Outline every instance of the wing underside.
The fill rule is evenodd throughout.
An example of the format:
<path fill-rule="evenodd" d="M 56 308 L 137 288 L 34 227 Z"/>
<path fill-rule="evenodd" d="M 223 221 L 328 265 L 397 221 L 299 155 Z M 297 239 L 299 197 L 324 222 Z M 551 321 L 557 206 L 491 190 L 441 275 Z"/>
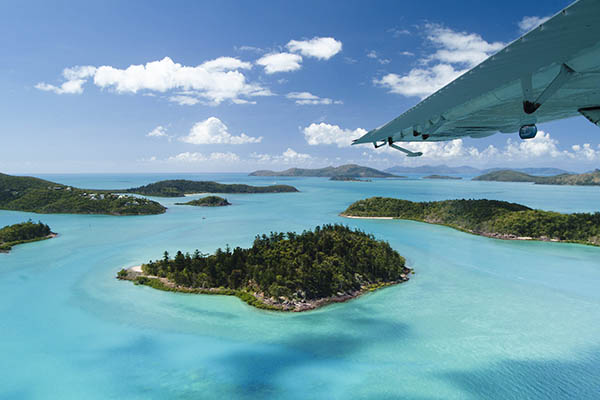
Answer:
<path fill-rule="evenodd" d="M 479 138 L 499 132 L 507 133 L 516 132 L 523 126 L 571 117 L 582 114 L 587 116 L 583 110 L 598 110 L 600 105 L 600 0 L 580 0 L 560 12 L 546 22 L 517 40 L 433 94 L 400 116 L 380 128 L 372 130 L 352 144 L 386 142 L 443 141 L 468 136 Z"/>

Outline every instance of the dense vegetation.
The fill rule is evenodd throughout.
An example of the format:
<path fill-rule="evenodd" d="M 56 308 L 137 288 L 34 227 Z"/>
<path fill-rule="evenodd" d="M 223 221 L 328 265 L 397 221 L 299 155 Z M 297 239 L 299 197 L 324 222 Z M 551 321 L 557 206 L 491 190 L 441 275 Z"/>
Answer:
<path fill-rule="evenodd" d="M 551 176 L 536 176 L 521 172 L 509 170 L 501 170 L 492 172 L 473 178 L 473 180 L 486 181 L 519 182 L 532 182 L 538 184 L 571 185 L 600 185 L 600 170 L 598 169 L 592 172 L 579 174 L 571 174 L 567 173 Z"/>
<path fill-rule="evenodd" d="M 362 182 L 371 182 L 371 180 L 369 179 L 360 179 L 355 177 L 349 176 L 334 176 L 329 179 L 329 180 L 334 181 L 343 181 Z"/>
<path fill-rule="evenodd" d="M 0 231 L 0 251 L 7 251 L 11 249 L 11 247 L 18 244 L 30 242 L 48 238 L 52 234 L 50 227 L 42 222 L 34 223 L 30 220 L 26 222 L 3 227 Z"/>
<path fill-rule="evenodd" d="M 155 214 L 163 213 L 166 209 L 158 203 L 147 199 L 142 199 L 127 195 L 119 195 L 104 191 L 83 190 L 32 177 L 22 177 L 0 174 L 0 209 L 44 213 L 108 214 L 115 215 L 132 215 Z"/>
<path fill-rule="evenodd" d="M 459 229 L 488 236 L 507 238 L 527 237 L 544 240 L 550 239 L 596 245 L 600 245 L 600 213 L 586 213 L 564 214 L 549 211 L 535 210 L 519 204 L 493 200 L 451 200 L 432 202 L 415 202 L 390 198 L 375 197 L 354 202 L 342 215 L 347 216 L 372 217 L 389 217 L 414 220 L 447 225 Z"/>
<path fill-rule="evenodd" d="M 405 280 L 410 270 L 405 267 L 405 260 L 385 242 L 375 240 L 372 235 L 340 225 L 327 225 L 299 234 L 291 232 L 257 236 L 251 248 L 219 249 L 212 255 L 203 254 L 198 251 L 191 255 L 178 252 L 173 259 L 165 252 L 163 259 L 149 262 L 141 267 L 145 274 L 165 278 L 183 288 L 223 288 L 253 295 L 255 298 L 266 299 L 277 302 L 293 302 L 314 300 L 361 291 L 370 285 L 378 285 Z M 154 286 L 166 286 L 143 276 L 142 283 L 149 283 Z M 128 273 L 124 270 L 120 273 L 122 278 Z"/>
<path fill-rule="evenodd" d="M 135 188 L 128 189 L 127 192 L 151 196 L 170 197 L 181 197 L 186 194 L 199 193 L 268 193 L 297 192 L 298 190 L 292 186 L 287 185 L 253 186 L 242 184 L 222 184 L 211 181 L 170 180 L 165 180 Z"/>
<path fill-rule="evenodd" d="M 225 206 L 232 205 L 226 199 L 218 196 L 208 196 L 202 198 L 183 203 L 174 203 L 177 205 L 186 205 L 197 206 L 212 207 Z"/>
<path fill-rule="evenodd" d="M 366 167 L 353 164 L 348 164 L 337 167 L 330 166 L 325 168 L 313 169 L 291 168 L 284 171 L 261 170 L 250 173 L 251 176 L 293 176 L 316 177 L 332 177 L 336 176 L 355 177 L 378 177 L 382 178 L 395 176 L 393 174 Z"/>

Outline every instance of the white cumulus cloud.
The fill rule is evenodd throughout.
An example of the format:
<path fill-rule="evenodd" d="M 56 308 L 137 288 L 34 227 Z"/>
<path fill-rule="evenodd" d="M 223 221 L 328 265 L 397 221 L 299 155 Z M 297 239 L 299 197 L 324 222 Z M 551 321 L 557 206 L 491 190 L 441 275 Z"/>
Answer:
<path fill-rule="evenodd" d="M 66 81 L 59 87 L 44 83 L 39 83 L 36 87 L 42 90 L 49 90 L 59 94 L 68 93 L 83 93 L 83 85 L 91 78 L 96 86 L 105 89 L 111 89 L 118 93 L 136 93 L 142 91 L 163 93 L 175 90 L 186 92 L 184 97 L 180 94 L 171 95 L 169 99 L 180 104 L 195 104 L 201 99 L 215 105 L 227 100 L 234 101 L 244 98 L 259 96 L 267 96 L 272 94 L 269 90 L 257 84 L 248 82 L 242 71 L 252 68 L 252 64 L 230 57 L 220 57 L 196 66 L 187 66 L 174 62 L 169 56 L 159 60 L 137 65 L 131 65 L 123 69 L 111 66 L 106 66 L 95 67 L 91 66 L 68 68 L 63 71 L 63 75 Z"/>
<path fill-rule="evenodd" d="M 211 161 L 232 162 L 239 161 L 240 157 L 236 154 L 231 152 L 214 152 L 207 155 L 197 152 L 184 152 L 170 157 L 165 161 L 170 162 L 194 163 Z"/>
<path fill-rule="evenodd" d="M 242 132 L 240 135 L 236 136 L 229 133 L 228 128 L 221 120 L 215 117 L 211 117 L 203 121 L 196 123 L 191 129 L 188 135 L 180 138 L 181 141 L 192 144 L 236 144 L 259 143 L 262 141 L 262 137 L 251 137 Z"/>
<path fill-rule="evenodd" d="M 285 97 L 289 99 L 294 100 L 296 104 L 303 105 L 320 105 L 339 104 L 343 104 L 343 102 L 339 100 L 333 100 L 329 98 L 321 98 L 309 92 L 290 92 Z"/>
<path fill-rule="evenodd" d="M 387 154 L 396 154 L 404 164 L 425 164 L 439 161 L 474 164 L 485 166 L 495 165 L 504 167 L 508 167 L 507 161 L 512 165 L 542 165 L 546 163 L 553 165 L 560 165 L 575 162 L 596 162 L 600 160 L 600 145 L 595 149 L 591 144 L 573 145 L 570 149 L 561 149 L 559 141 L 546 132 L 540 130 L 534 139 L 524 140 L 516 140 L 512 137 L 507 139 L 506 144 L 502 147 L 490 145 L 480 150 L 474 146 L 467 146 L 462 138 L 446 142 L 416 142 L 404 143 L 404 147 L 415 152 L 419 151 L 423 152 L 423 156 L 416 159 L 410 159 L 405 157 L 399 152 L 388 147 L 382 148 Z"/>
<path fill-rule="evenodd" d="M 430 68 L 415 68 L 405 75 L 400 75 L 393 73 L 387 74 L 379 79 L 375 79 L 374 83 L 379 86 L 386 88 L 392 93 L 400 94 L 406 96 L 416 96 L 422 98 L 426 97 L 452 81 L 465 72 L 467 70 L 455 69 L 452 65 L 444 64 L 438 64 Z"/>
<path fill-rule="evenodd" d="M 278 155 L 251 153 L 250 157 L 260 163 L 283 164 L 303 163 L 311 160 L 312 156 L 308 154 L 304 153 L 300 153 L 296 151 L 291 148 L 287 148 L 282 154 Z"/>
<path fill-rule="evenodd" d="M 146 136 L 151 137 L 166 137 L 168 136 L 166 132 L 167 131 L 164 127 L 159 125 L 147 134 Z"/>
<path fill-rule="evenodd" d="M 314 37 L 313 39 L 300 41 L 296 40 L 291 40 L 286 46 L 290 51 L 300 53 L 304 56 L 309 57 L 313 57 L 326 60 L 331 58 L 342 50 L 342 42 L 330 37 Z"/>
<path fill-rule="evenodd" d="M 351 145 L 353 139 L 356 139 L 368 132 L 365 129 L 359 128 L 353 130 L 347 129 L 343 129 L 337 125 L 333 125 L 321 122 L 323 123 L 313 123 L 306 127 L 302 130 L 306 140 L 309 145 L 327 145 L 334 144 L 338 147 L 346 147 Z"/>
<path fill-rule="evenodd" d="M 414 68 L 405 74 L 390 73 L 373 80 L 374 85 L 386 88 L 391 92 L 407 96 L 415 96 L 424 98 L 441 88 L 504 47 L 504 43 L 498 42 L 487 42 L 478 34 L 462 32 L 457 32 L 437 24 L 428 24 L 424 27 L 428 31 L 427 42 L 437 48 L 435 52 L 421 59 L 423 66 Z"/>
<path fill-rule="evenodd" d="M 45 91 L 51 91 L 58 94 L 81 94 L 83 91 L 83 85 L 88 81 L 86 80 L 95 74 L 96 68 L 92 66 L 76 66 L 74 67 L 64 69 L 62 74 L 65 80 L 60 86 L 57 86 L 45 83 L 39 83 L 34 86 L 38 89 Z"/>
<path fill-rule="evenodd" d="M 426 28 L 429 32 L 427 37 L 428 41 L 439 49 L 425 60 L 437 60 L 441 62 L 453 64 L 461 64 L 470 68 L 475 66 L 483 61 L 491 55 L 502 49 L 506 45 L 501 42 L 494 42 L 490 43 L 486 41 L 479 35 L 474 33 L 458 32 L 452 30 L 436 24 L 427 24 Z"/>
<path fill-rule="evenodd" d="M 301 68 L 302 57 L 296 54 L 288 53 L 284 52 L 282 53 L 274 53 L 268 54 L 262 57 L 256 61 L 257 64 L 264 67 L 264 69 L 267 74 L 271 74 L 279 72 L 288 72 L 297 70 Z"/>

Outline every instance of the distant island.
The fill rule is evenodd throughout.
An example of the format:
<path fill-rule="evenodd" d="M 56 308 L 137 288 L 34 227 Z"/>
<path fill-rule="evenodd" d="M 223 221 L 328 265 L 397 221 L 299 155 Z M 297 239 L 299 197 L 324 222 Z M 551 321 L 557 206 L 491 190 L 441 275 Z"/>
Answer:
<path fill-rule="evenodd" d="M 348 164 L 337 167 L 330 166 L 325 168 L 313 169 L 292 168 L 282 171 L 261 170 L 250 173 L 249 176 L 278 176 L 301 177 L 333 177 L 340 176 L 357 178 L 355 177 L 370 178 L 382 178 L 397 177 L 395 175 L 367 167 L 352 164 Z"/>
<path fill-rule="evenodd" d="M 596 169 L 595 171 L 587 173 L 577 174 L 561 174 L 553 176 L 536 176 L 516 171 L 508 170 L 503 170 L 492 172 L 473 178 L 476 181 L 520 182 L 531 182 L 537 184 L 564 185 L 571 185 L 594 186 L 600 185 L 600 170 Z"/>
<path fill-rule="evenodd" d="M 423 177 L 423 179 L 432 179 L 451 180 L 459 180 L 463 179 L 460 177 L 449 176 L 445 175 L 440 175 L 435 174 L 431 175 Z"/>
<path fill-rule="evenodd" d="M 188 205 L 193 206 L 212 207 L 227 206 L 232 205 L 226 199 L 218 196 L 208 196 L 202 198 L 183 203 L 174 203 L 177 205 Z"/>
<path fill-rule="evenodd" d="M 369 179 L 360 179 L 355 177 L 347 176 L 333 176 L 328 180 L 335 181 L 343 181 L 362 182 L 371 182 L 371 180 Z"/>
<path fill-rule="evenodd" d="M 32 177 L 25 177 L 0 174 L 0 209 L 41 213 L 103 214 L 114 215 L 143 215 L 164 213 L 166 208 L 157 202 L 128 195 L 120 194 L 115 194 L 105 190 L 90 190 L 80 189 Z"/>
<path fill-rule="evenodd" d="M 480 169 L 469 166 L 463 166 L 453 167 L 445 165 L 425 165 L 416 167 L 396 166 L 387 169 L 384 171 L 391 173 L 431 174 L 440 174 L 479 175 L 500 170 L 504 170 L 508 169 L 534 175 L 556 175 L 570 172 L 561 169 L 549 167 L 509 168 L 494 168 Z"/>
<path fill-rule="evenodd" d="M 49 226 L 40 222 L 34 223 L 30 220 L 26 222 L 7 226 L 0 229 L 0 252 L 9 252 L 13 246 L 20 244 L 43 240 L 55 237 L 57 235 L 52 232 Z"/>
<path fill-rule="evenodd" d="M 428 202 L 415 202 L 393 198 L 374 197 L 358 201 L 349 206 L 341 215 L 346 217 L 357 218 L 405 219 L 436 224 L 446 225 L 456 229 L 479 235 L 495 238 L 505 239 L 555 241 L 579 243 L 600 246 L 600 212 L 566 214 L 532 209 L 519 204 L 493 200 L 452 200 Z"/>
<path fill-rule="evenodd" d="M 150 261 L 143 265 L 119 271 L 117 278 L 163 290 L 202 294 L 234 295 L 251 305 L 263 309 L 285 311 L 305 311 L 336 302 L 343 302 L 375 289 L 407 281 L 412 270 L 405 266 L 405 259 L 389 246 L 387 242 L 376 240 L 372 235 L 340 225 L 327 225 L 299 234 L 291 232 L 257 236 L 251 248 L 219 249 L 212 255 L 202 254 L 198 250 L 193 254 L 179 252 L 171 259 L 166 251 L 162 260 Z"/>
<path fill-rule="evenodd" d="M 253 186 L 242 184 L 223 184 L 211 181 L 194 181 L 177 179 L 179 180 L 165 180 L 135 188 L 127 189 L 126 192 L 150 196 L 163 197 L 182 197 L 186 194 L 209 193 L 272 193 L 299 192 L 295 187 L 288 185 Z"/>

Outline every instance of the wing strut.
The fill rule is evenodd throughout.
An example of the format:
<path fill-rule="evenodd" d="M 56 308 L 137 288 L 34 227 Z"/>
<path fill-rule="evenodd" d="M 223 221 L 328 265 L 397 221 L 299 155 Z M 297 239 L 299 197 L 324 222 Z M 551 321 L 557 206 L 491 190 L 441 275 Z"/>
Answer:
<path fill-rule="evenodd" d="M 532 83 L 532 75 L 527 75 L 521 79 L 521 83 L 524 97 L 523 106 L 524 112 L 527 114 L 532 114 L 547 100 L 553 95 L 571 78 L 575 71 L 567 65 L 563 63 L 559 73 L 554 79 L 543 91 L 536 100 L 532 101 L 531 100 L 533 92 Z"/>
<path fill-rule="evenodd" d="M 394 144 L 392 137 L 388 137 L 387 142 L 390 147 L 400 151 L 404 153 L 409 157 L 417 157 L 422 156 L 423 152 L 413 152 L 409 150 Z"/>
<path fill-rule="evenodd" d="M 417 157 L 422 155 L 424 153 L 420 152 L 413 152 L 399 146 L 395 145 L 393 140 L 392 137 L 389 137 L 381 143 L 373 142 L 373 144 L 376 149 L 381 147 L 387 144 L 391 147 L 404 153 L 409 157 Z"/>

